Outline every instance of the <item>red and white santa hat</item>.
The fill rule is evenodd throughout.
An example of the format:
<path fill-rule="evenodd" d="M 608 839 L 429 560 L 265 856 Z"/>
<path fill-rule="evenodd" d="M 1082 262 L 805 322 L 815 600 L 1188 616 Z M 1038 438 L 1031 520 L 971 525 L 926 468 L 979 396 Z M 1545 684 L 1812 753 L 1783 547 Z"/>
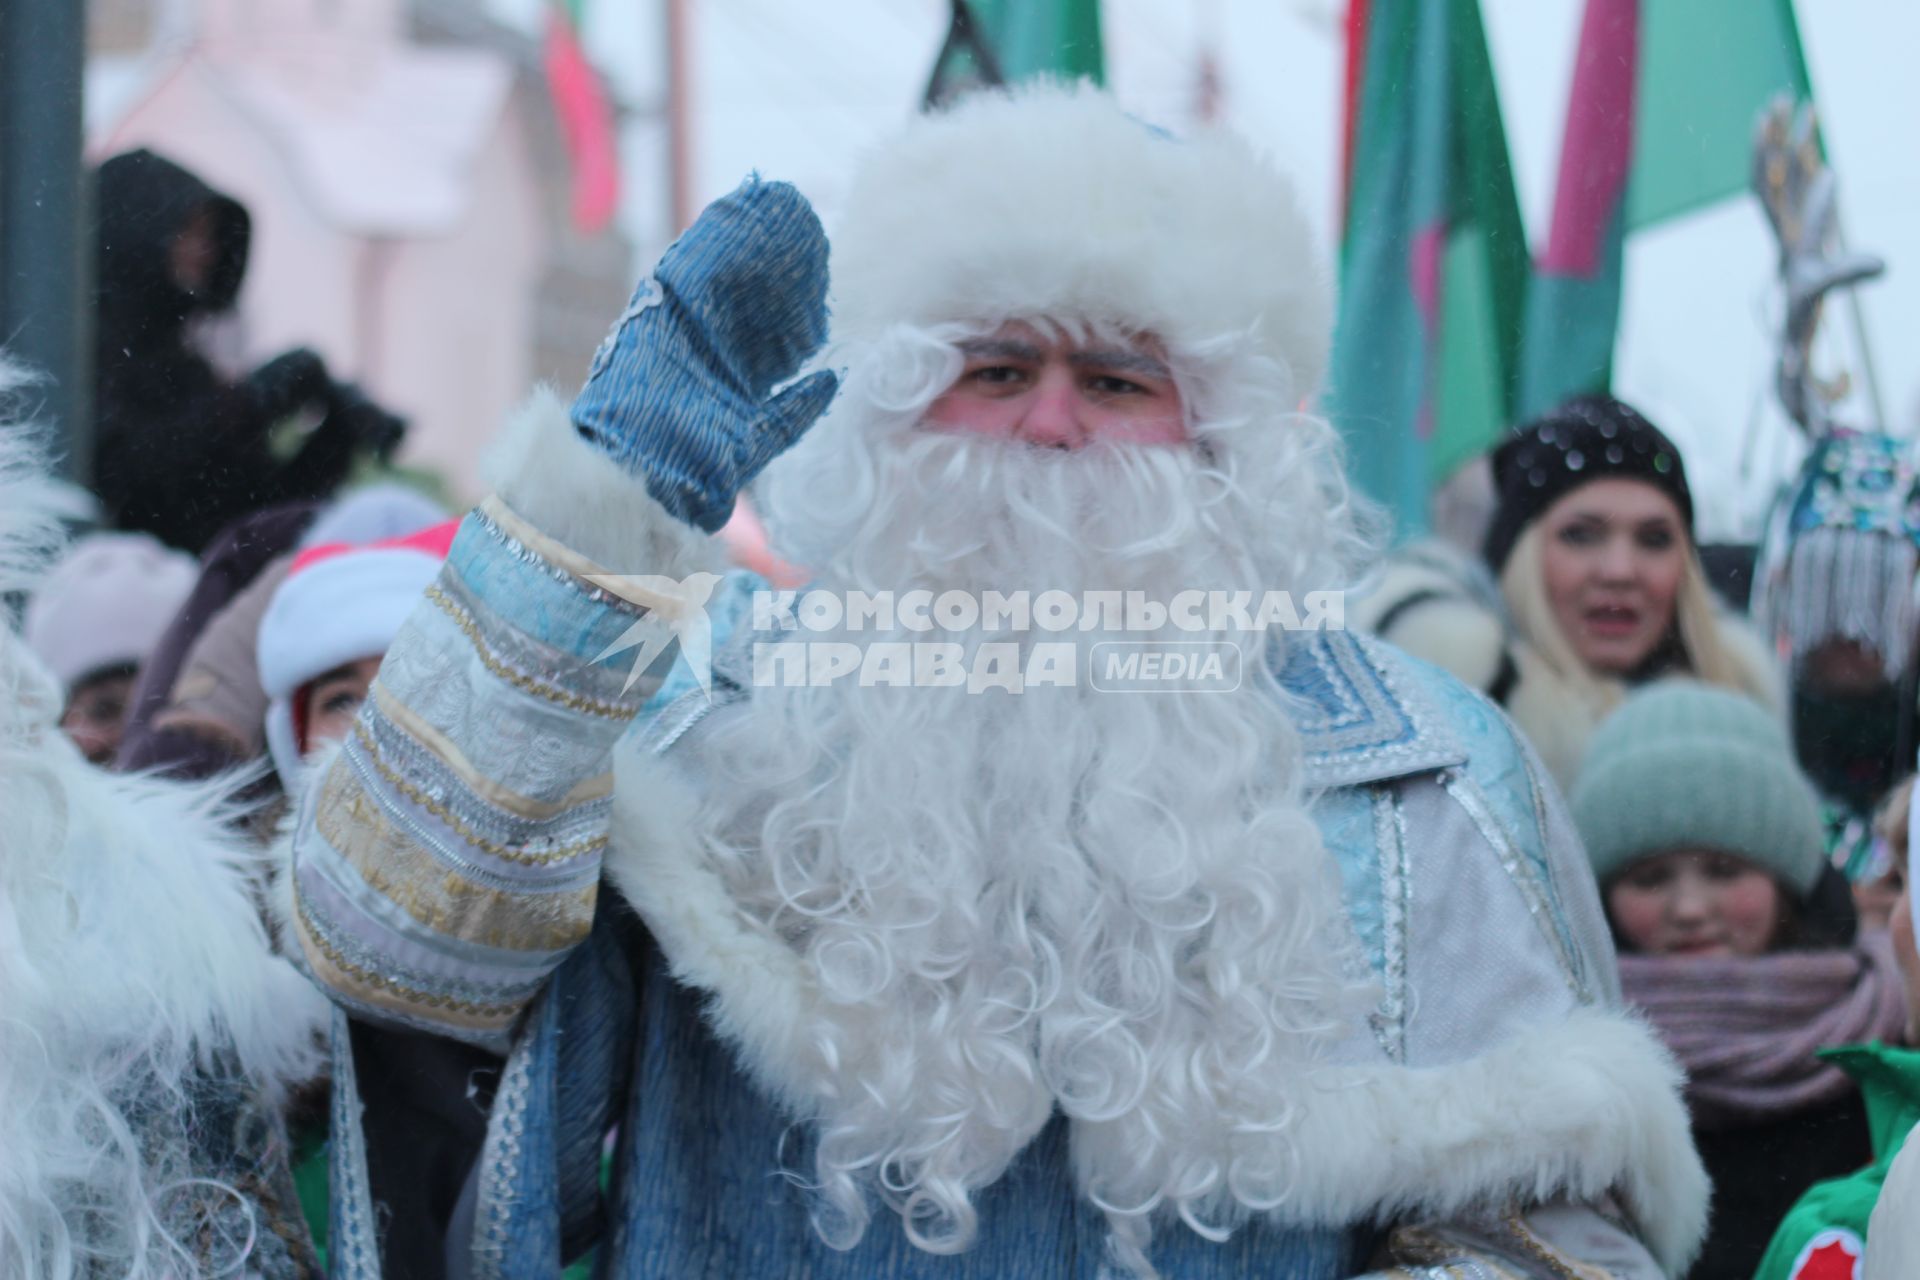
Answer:
<path fill-rule="evenodd" d="M 258 631 L 257 658 L 261 685 L 270 698 L 265 731 L 272 759 L 284 783 L 292 784 L 307 746 L 300 694 L 306 684 L 338 667 L 385 653 L 443 564 L 460 522 L 453 519 L 407 536 L 361 545 L 335 543 L 312 546 L 300 552 L 269 604 Z"/>

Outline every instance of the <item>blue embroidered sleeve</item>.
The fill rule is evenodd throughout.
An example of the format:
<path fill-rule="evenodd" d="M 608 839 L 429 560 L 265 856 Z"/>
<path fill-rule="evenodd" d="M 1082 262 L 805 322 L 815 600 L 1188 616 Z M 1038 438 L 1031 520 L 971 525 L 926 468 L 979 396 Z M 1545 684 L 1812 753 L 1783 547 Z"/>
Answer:
<path fill-rule="evenodd" d="M 577 561 L 494 499 L 465 519 L 444 569 L 392 646 L 347 742 L 304 797 L 294 840 L 294 930 L 308 968 L 342 1004 L 359 1014 L 500 1048 L 553 969 L 587 935 L 593 916 L 611 803 L 610 751 L 659 681 L 648 678 L 627 687 L 627 664 L 594 661 L 646 612 L 561 564 Z"/>

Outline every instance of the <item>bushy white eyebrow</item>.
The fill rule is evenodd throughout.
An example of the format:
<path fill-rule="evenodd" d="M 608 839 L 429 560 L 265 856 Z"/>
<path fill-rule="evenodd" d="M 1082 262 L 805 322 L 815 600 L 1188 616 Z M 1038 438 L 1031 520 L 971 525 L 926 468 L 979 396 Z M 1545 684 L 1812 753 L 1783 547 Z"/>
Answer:
<path fill-rule="evenodd" d="M 959 351 L 969 358 L 1003 358 L 1038 362 L 1044 354 L 1037 345 L 1013 339 L 982 338 L 964 340 L 957 344 Z"/>
<path fill-rule="evenodd" d="M 1068 357 L 1068 363 L 1075 367 L 1094 367 L 1121 372 L 1129 372 L 1158 379 L 1171 380 L 1171 370 L 1164 361 L 1141 353 L 1119 350 L 1091 350 L 1072 353 Z"/>
<path fill-rule="evenodd" d="M 1071 352 L 1067 358 L 1069 365 L 1077 368 L 1092 367 L 1136 374 L 1159 379 L 1171 379 L 1171 370 L 1165 362 L 1151 356 L 1121 349 L 1098 349 Z M 982 338 L 965 340 L 957 344 L 960 353 L 969 358 L 997 358 L 1038 362 L 1045 357 L 1040 346 L 1015 339 Z"/>

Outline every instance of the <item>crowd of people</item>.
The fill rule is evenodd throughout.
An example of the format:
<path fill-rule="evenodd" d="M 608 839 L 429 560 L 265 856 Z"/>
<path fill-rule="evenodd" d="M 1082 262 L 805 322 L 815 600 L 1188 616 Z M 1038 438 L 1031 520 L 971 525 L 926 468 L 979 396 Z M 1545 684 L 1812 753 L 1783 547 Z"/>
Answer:
<path fill-rule="evenodd" d="M 1866 432 L 1820 441 L 1744 599 L 1724 595 L 1704 568 L 1680 449 L 1632 405 L 1588 394 L 1503 435 L 1477 544 L 1400 546 L 1345 478 L 1337 426 L 1313 412 L 1331 326 L 1325 274 L 1284 174 L 1227 132 L 1161 133 L 1092 87 L 986 92 L 913 122 L 863 163 L 832 241 L 794 188 L 755 177 L 709 207 L 644 277 L 571 401 L 540 391 L 488 447 L 489 497 L 461 516 L 396 483 L 348 483 L 356 460 L 390 455 L 404 426 L 300 350 L 229 377 L 195 348 L 195 318 L 232 307 L 246 266 L 246 210 L 148 151 L 100 168 L 100 529 L 68 537 L 33 423 L 0 425 L 0 592 L 24 601 L 0 660 L 0 1277 L 77 1277 L 1156 1277 L 1905 1280 L 1920 1264 L 1920 974 L 1906 863 L 1912 826 L 1920 486 L 1897 444 Z M 1101 686 L 1102 648 L 1206 649 L 1234 678 L 1133 692 Z M 795 616 L 714 537 L 750 491 L 786 561 L 808 567 Z M 1340 594 L 1346 626 L 1255 624 L 1217 599 L 1300 601 Z M 1082 602 L 1075 628 L 1045 624 L 1049 596 Z"/>

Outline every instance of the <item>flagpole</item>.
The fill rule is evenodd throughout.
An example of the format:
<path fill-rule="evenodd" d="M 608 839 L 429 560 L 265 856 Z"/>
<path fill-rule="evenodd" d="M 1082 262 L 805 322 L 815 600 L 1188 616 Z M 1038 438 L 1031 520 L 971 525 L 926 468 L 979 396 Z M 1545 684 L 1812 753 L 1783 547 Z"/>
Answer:
<path fill-rule="evenodd" d="M 691 224 L 693 215 L 691 182 L 690 77 L 688 62 L 688 18 L 686 0 L 664 0 L 667 71 L 668 192 L 671 235 L 676 236 Z"/>
<path fill-rule="evenodd" d="M 1877 429 L 1890 435 L 1907 433 L 1896 432 L 1887 418 L 1879 384 L 1870 335 L 1866 325 L 1858 287 L 1851 287 L 1846 290 L 1849 309 L 1856 335 L 1860 362 Z M 1839 210 L 1836 208 L 1834 216 L 1835 237 L 1842 257 L 1850 256 L 1851 251 Z"/>

